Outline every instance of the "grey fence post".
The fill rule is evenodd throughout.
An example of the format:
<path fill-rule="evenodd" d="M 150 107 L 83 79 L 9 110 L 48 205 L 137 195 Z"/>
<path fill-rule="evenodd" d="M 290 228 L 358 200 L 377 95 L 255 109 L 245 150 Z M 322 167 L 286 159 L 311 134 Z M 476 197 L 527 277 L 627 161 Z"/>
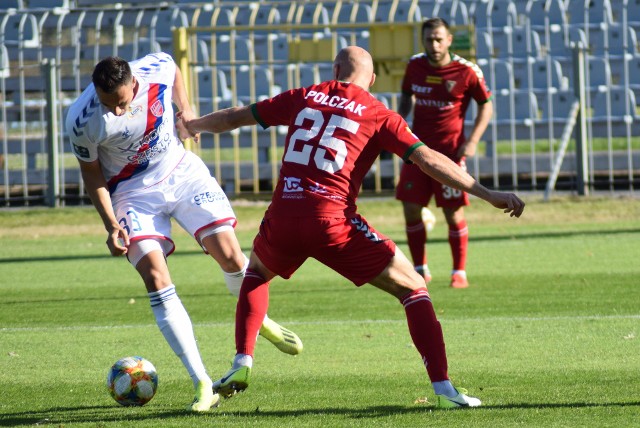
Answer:
<path fill-rule="evenodd" d="M 580 41 L 573 45 L 574 92 L 580 107 L 578 111 L 576 134 L 576 183 L 578 195 L 585 196 L 589 194 L 589 166 L 587 156 L 588 154 L 586 102 L 585 55 L 585 47 Z"/>
<path fill-rule="evenodd" d="M 48 160 L 47 185 L 46 196 L 46 204 L 51 207 L 60 207 L 59 154 L 58 129 L 57 96 L 56 63 L 55 59 L 44 59 L 42 62 L 42 69 L 45 80 L 46 92 L 46 106 L 45 111 L 47 123 L 47 136 L 46 134 L 48 152 L 47 156 Z"/>

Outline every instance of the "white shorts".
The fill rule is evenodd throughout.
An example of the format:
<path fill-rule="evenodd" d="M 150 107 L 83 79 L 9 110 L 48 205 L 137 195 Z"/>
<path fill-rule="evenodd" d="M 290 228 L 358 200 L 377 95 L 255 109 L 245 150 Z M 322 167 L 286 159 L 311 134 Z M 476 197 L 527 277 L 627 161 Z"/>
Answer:
<path fill-rule="evenodd" d="M 171 221 L 172 217 L 190 234 L 200 243 L 201 233 L 208 235 L 212 229 L 222 227 L 226 229 L 235 227 L 237 220 L 230 203 L 225 194 L 202 160 L 189 151 L 168 177 L 155 185 L 133 192 L 112 196 L 112 203 L 118 222 L 127 232 L 133 245 L 137 240 L 154 239 L 160 243 L 166 257 L 175 250 L 175 245 L 171 238 Z M 135 265 L 137 261 L 130 260 Z"/>

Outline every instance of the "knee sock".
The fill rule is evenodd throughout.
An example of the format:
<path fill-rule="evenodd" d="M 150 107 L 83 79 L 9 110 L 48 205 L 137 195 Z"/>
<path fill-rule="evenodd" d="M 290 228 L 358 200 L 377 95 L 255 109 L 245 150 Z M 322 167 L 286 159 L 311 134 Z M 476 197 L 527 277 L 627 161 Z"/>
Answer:
<path fill-rule="evenodd" d="M 195 386 L 200 381 L 211 382 L 210 378 L 207 374 L 198 349 L 191 322 L 188 314 L 177 294 L 174 285 L 170 286 L 159 291 L 148 293 L 152 310 L 159 328 L 171 348 L 180 359 L 187 370 Z"/>
<path fill-rule="evenodd" d="M 242 284 L 249 262 L 248 258 L 244 255 L 245 261 L 242 270 L 235 272 L 230 273 L 222 271 L 226 285 L 231 294 L 238 298 Z"/>
<path fill-rule="evenodd" d="M 424 224 L 422 220 L 419 220 L 412 224 L 407 223 L 406 228 L 407 242 L 414 265 L 415 266 L 427 265 L 427 255 L 425 246 L 427 237 L 427 232 Z"/>
<path fill-rule="evenodd" d="M 246 273 L 239 296 L 236 313 L 236 350 L 238 354 L 245 354 L 253 356 L 256 342 L 260 328 L 264 320 L 268 308 L 269 296 L 269 282 L 264 279 L 261 275 L 249 269 Z"/>
<path fill-rule="evenodd" d="M 437 319 L 430 297 L 426 288 L 420 288 L 402 297 L 400 300 L 405 309 L 410 334 L 415 345 L 422 358 L 427 370 L 431 382 L 439 382 L 448 380 L 448 370 L 444 339 L 440 323 Z"/>
<path fill-rule="evenodd" d="M 466 221 L 464 220 L 455 225 L 449 225 L 449 239 L 453 260 L 453 271 L 464 271 L 465 269 L 467 255 L 468 241 L 468 229 Z"/>

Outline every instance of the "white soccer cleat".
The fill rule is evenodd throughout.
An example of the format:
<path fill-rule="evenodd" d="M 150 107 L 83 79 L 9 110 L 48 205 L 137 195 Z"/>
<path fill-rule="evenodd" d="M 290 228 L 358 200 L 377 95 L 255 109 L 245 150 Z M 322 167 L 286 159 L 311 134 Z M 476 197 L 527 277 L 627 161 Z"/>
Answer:
<path fill-rule="evenodd" d="M 436 407 L 443 409 L 450 409 L 470 407 L 477 407 L 481 406 L 481 402 L 478 398 L 467 396 L 468 390 L 461 388 L 456 388 L 458 395 L 454 397 L 449 397 L 443 394 L 436 395 Z"/>

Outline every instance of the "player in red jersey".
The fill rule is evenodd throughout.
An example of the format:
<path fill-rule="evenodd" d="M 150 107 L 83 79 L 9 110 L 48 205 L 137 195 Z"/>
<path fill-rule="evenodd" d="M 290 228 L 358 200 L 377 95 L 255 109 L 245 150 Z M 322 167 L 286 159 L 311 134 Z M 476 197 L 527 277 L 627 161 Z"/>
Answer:
<path fill-rule="evenodd" d="M 480 406 L 480 400 L 466 395 L 466 391 L 456 389 L 449 380 L 443 335 L 424 281 L 392 240 L 374 229 L 357 213 L 356 200 L 363 177 L 382 150 L 392 152 L 420 166 L 423 171 L 452 187 L 467 191 L 517 217 L 523 213 L 524 204 L 516 195 L 488 190 L 444 156 L 424 145 L 411 131 L 400 115 L 386 108 L 367 91 L 375 80 L 371 56 L 362 48 L 351 46 L 340 51 L 334 62 L 334 80 L 304 88 L 294 89 L 249 106 L 229 108 L 186 122 L 185 126 L 193 136 L 200 132 L 224 132 L 243 126 L 259 124 L 264 127 L 287 124 L 288 130 L 278 184 L 254 242 L 248 270 L 242 285 L 236 313 L 236 354 L 232 369 L 213 385 L 222 396 L 229 396 L 248 387 L 257 333 L 269 300 L 269 281 L 277 275 L 287 279 L 310 257 L 319 260 L 359 286 L 368 283 L 398 298 L 404 306 L 412 339 L 422 357 L 437 397 L 437 406 L 446 408 Z"/>
<path fill-rule="evenodd" d="M 446 21 L 439 18 L 432 18 L 423 22 L 421 32 L 425 53 L 413 56 L 407 65 L 402 85 L 399 113 L 406 118 L 413 108 L 413 131 L 429 147 L 445 155 L 466 171 L 465 158 L 474 155 L 479 140 L 486 129 L 493 112 L 491 93 L 478 66 L 448 51 L 453 39 Z M 396 188 L 396 199 L 402 200 L 408 244 L 415 268 L 424 278 L 427 283 L 432 279 L 428 266 L 426 250 L 427 232 L 421 216 L 422 209 L 427 206 L 433 196 L 437 206 L 442 208 L 449 230 L 449 241 L 453 258 L 453 268 L 451 278 L 451 287 L 465 289 L 468 285 L 465 268 L 468 243 L 468 230 L 463 207 L 469 205 L 469 198 L 466 192 L 453 188 L 422 173 L 417 165 L 405 164 L 402 168 L 399 181 Z M 464 134 L 464 121 L 467 108 L 472 98 L 478 103 L 478 112 L 473 128 L 467 140 Z"/>

